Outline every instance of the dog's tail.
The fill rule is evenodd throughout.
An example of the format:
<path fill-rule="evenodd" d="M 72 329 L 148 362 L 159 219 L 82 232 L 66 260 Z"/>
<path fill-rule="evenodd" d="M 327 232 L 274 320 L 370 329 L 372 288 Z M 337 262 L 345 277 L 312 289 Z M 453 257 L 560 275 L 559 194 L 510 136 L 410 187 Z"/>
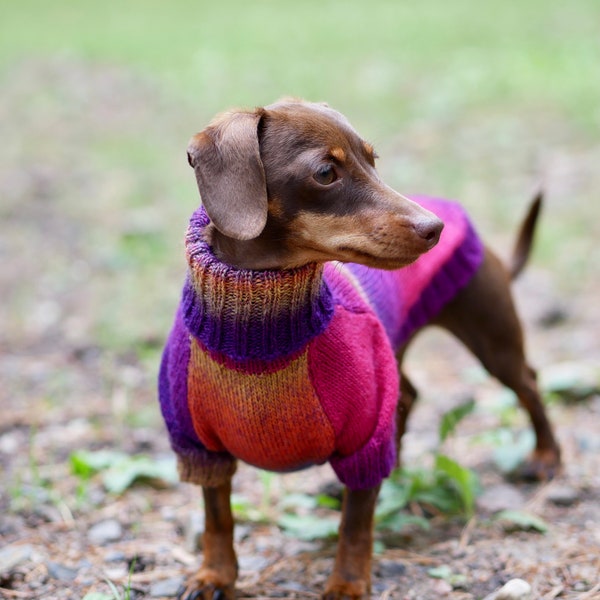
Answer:
<path fill-rule="evenodd" d="M 527 263 L 533 243 L 536 225 L 543 201 L 543 192 L 539 191 L 534 198 L 527 214 L 521 225 L 513 252 L 510 267 L 510 275 L 512 280 L 516 279 Z"/>

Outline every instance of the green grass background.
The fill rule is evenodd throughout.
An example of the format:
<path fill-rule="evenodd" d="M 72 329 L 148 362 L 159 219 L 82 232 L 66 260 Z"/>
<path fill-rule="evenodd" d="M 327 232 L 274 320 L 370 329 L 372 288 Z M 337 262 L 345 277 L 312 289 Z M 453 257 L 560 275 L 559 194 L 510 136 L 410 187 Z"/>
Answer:
<path fill-rule="evenodd" d="M 23 56 L 69 53 L 93 61 L 122 63 L 161 78 L 180 92 L 196 98 L 201 118 L 230 104 L 252 105 L 269 102 L 281 93 L 328 99 L 345 111 L 355 111 L 380 132 L 406 117 L 435 115 L 441 109 L 431 97 L 446 94 L 464 110 L 515 102 L 519 108 L 556 110 L 585 124 L 598 123 L 596 114 L 600 86 L 598 66 L 600 7 L 595 0 L 580 0 L 570 3 L 548 0 L 474 2 L 470 0 L 404 2 L 376 0 L 372 2 L 334 1 L 276 2 L 272 0 L 211 2 L 176 0 L 168 3 L 155 0 L 100 3 L 88 0 L 45 2 L 38 0 L 2 1 L 0 56 L 3 66 Z"/>
<path fill-rule="evenodd" d="M 541 181 L 549 195 L 536 257 L 570 290 L 598 275 L 599 254 L 595 242 L 600 233 L 597 191 L 600 180 L 600 6 L 599 0 L 522 0 L 318 1 L 175 1 L 0 0 L 0 86 L 12 90 L 10 99 L 0 98 L 0 125 L 5 147 L 3 214 L 9 216 L 30 200 L 27 193 L 16 194 L 10 178 L 18 168 L 49 168 L 56 177 L 51 214 L 74 227 L 57 238 L 50 254 L 41 228 L 30 227 L 30 238 L 59 297 L 67 302 L 81 279 L 86 307 L 71 303 L 86 316 L 75 337 L 91 337 L 107 345 L 126 345 L 165 334 L 184 270 L 181 240 L 187 217 L 199 200 L 185 157 L 186 140 L 217 112 L 233 106 L 260 106 L 286 94 L 326 101 L 346 114 L 364 136 L 377 146 L 382 174 L 397 190 L 461 198 L 487 236 L 507 244 L 533 190 Z M 6 306 L 21 318 L 49 291 L 12 285 Z M 79 276 L 73 275 L 73 238 L 81 260 Z"/>

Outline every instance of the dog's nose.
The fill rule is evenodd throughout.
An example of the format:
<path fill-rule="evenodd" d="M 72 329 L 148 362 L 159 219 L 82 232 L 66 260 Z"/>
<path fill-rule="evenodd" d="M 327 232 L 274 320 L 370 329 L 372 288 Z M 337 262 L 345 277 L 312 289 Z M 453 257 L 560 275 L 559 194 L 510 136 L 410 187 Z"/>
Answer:
<path fill-rule="evenodd" d="M 429 218 L 417 222 L 414 226 L 414 228 L 418 235 L 428 243 L 428 247 L 431 248 L 437 244 L 444 226 L 443 222 L 437 218 Z"/>

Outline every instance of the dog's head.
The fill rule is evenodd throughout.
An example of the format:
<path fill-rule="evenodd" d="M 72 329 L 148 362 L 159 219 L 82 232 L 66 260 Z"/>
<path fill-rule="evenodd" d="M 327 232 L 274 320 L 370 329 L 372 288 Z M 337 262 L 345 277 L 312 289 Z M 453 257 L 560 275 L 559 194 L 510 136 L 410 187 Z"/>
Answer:
<path fill-rule="evenodd" d="M 252 111 L 235 111 L 221 114 L 204 130 L 193 137 L 188 148 L 188 159 L 195 172 L 202 200 L 213 226 L 209 233 L 210 241 L 223 259 L 241 268 L 289 268 L 315 261 L 337 260 L 360 263 L 379 268 L 397 268 L 408 265 L 438 242 L 443 225 L 436 216 L 388 187 L 380 179 L 375 167 L 376 155 L 372 146 L 361 138 L 343 115 L 325 105 L 295 100 L 282 100 L 272 105 Z"/>

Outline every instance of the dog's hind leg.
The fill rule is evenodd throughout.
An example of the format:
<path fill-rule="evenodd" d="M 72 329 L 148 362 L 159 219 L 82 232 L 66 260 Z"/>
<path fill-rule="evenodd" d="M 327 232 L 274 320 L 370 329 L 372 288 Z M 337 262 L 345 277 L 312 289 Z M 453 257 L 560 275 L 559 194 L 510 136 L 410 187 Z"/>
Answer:
<path fill-rule="evenodd" d="M 401 370 L 400 377 L 400 396 L 396 412 L 396 435 L 395 439 L 396 443 L 397 454 L 396 467 L 401 465 L 402 440 L 406 431 L 407 423 L 410 413 L 418 397 L 418 392 L 406 375 Z M 401 365 L 402 357 L 398 356 L 398 363 Z"/>
<path fill-rule="evenodd" d="M 491 252 L 487 251 L 483 264 L 469 284 L 447 305 L 433 322 L 447 329 L 465 344 L 481 362 L 490 374 L 515 392 L 522 407 L 528 412 L 536 437 L 536 446 L 526 465 L 520 470 L 523 477 L 541 479 L 551 479 L 560 468 L 560 450 L 553 433 L 538 388 L 535 372 L 526 362 L 522 330 L 509 289 L 510 277 L 500 262 Z"/>

